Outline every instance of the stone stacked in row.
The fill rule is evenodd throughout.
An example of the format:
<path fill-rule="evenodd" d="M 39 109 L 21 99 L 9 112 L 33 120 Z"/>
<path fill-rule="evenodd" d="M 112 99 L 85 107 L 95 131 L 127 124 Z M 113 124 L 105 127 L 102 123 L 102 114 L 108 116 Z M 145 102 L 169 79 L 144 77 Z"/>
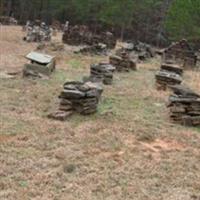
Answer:
<path fill-rule="evenodd" d="M 63 37 L 62 39 L 64 43 L 71 45 L 90 45 L 92 46 L 96 44 L 101 43 L 106 44 L 107 48 L 112 49 L 114 49 L 116 45 L 117 41 L 116 37 L 110 32 L 101 32 L 97 34 L 92 31 L 86 26 L 79 26 L 75 25 L 77 26 L 70 26 L 68 30 L 64 32 Z"/>
<path fill-rule="evenodd" d="M 115 55 L 110 56 L 110 64 L 111 64 L 116 67 L 116 71 L 121 72 L 129 72 L 131 70 L 135 70 L 137 69 L 137 65 L 135 60 L 130 58 L 128 54 L 126 53 L 122 53 L 121 56 Z"/>
<path fill-rule="evenodd" d="M 84 55 L 107 55 L 108 51 L 107 45 L 106 45 L 102 43 L 97 43 L 99 44 L 95 44 L 90 46 L 83 47 L 77 51 L 73 52 L 76 53 L 80 53 Z"/>
<path fill-rule="evenodd" d="M 92 64 L 90 68 L 90 75 L 89 79 L 93 82 L 101 82 L 106 85 L 111 85 L 113 81 L 113 75 L 115 71 L 116 68 L 110 64 L 108 63 L 102 62 L 98 64 Z"/>
<path fill-rule="evenodd" d="M 169 87 L 167 86 L 177 85 L 182 83 L 182 79 L 183 69 L 182 69 L 177 65 L 172 64 L 168 63 L 163 63 L 161 66 L 161 67 L 160 71 L 157 72 L 155 76 L 156 76 L 156 85 L 158 90 L 165 90 Z"/>
<path fill-rule="evenodd" d="M 0 24 L 5 25 L 17 25 L 18 23 L 18 22 L 15 18 L 6 16 L 0 16 Z"/>
<path fill-rule="evenodd" d="M 82 82 L 67 82 L 64 84 L 64 88 L 59 97 L 60 98 L 60 102 L 59 109 L 58 111 L 54 113 L 49 115 L 49 117 L 54 119 L 61 120 L 66 120 L 69 116 L 75 112 L 79 113 L 83 115 L 87 115 L 95 113 L 97 110 L 97 108 L 103 89 L 100 84 L 89 82 L 84 83 Z"/>
<path fill-rule="evenodd" d="M 196 66 L 196 62 L 197 56 L 196 58 L 195 52 L 188 42 L 187 40 L 183 39 L 179 41 L 171 44 L 171 45 L 164 50 L 163 54 L 163 58 L 164 62 L 169 61 L 167 60 L 172 60 L 176 63 L 182 66 L 183 66 L 184 69 L 191 69 L 195 67 Z"/>
<path fill-rule="evenodd" d="M 32 27 L 31 26 L 27 28 L 27 33 L 26 37 L 23 38 L 24 41 L 31 42 L 46 42 L 51 41 L 51 31 L 50 27 L 46 26 L 42 27 L 40 26 L 36 26 L 36 25 Z"/>
<path fill-rule="evenodd" d="M 180 86 L 172 86 L 171 89 L 173 90 L 174 94 L 169 97 L 169 102 L 168 106 L 170 110 L 170 118 L 175 122 L 183 125 L 190 126 L 200 126 L 200 95 L 196 93 L 189 89 L 179 85 Z"/>
<path fill-rule="evenodd" d="M 125 43 L 121 48 L 116 51 L 116 55 L 121 56 L 122 53 L 124 53 L 128 54 L 130 58 L 136 58 L 140 61 L 144 61 L 148 59 L 153 58 L 155 55 L 154 49 L 149 45 L 141 42 L 131 42 L 129 43 Z"/>

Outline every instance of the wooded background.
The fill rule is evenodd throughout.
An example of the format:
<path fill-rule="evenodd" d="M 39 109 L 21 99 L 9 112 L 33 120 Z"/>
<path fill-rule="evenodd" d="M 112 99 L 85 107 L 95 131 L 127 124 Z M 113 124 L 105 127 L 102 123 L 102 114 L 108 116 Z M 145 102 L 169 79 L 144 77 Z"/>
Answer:
<path fill-rule="evenodd" d="M 0 15 L 12 16 L 19 20 L 20 23 L 24 23 L 28 20 L 40 19 L 50 24 L 55 19 L 63 23 L 67 20 L 72 24 L 85 24 L 90 26 L 94 25 L 108 28 L 115 32 L 120 37 L 138 40 L 159 45 L 165 44 L 170 41 L 185 38 L 191 41 L 198 41 L 200 37 L 200 0 L 0 0 Z"/>

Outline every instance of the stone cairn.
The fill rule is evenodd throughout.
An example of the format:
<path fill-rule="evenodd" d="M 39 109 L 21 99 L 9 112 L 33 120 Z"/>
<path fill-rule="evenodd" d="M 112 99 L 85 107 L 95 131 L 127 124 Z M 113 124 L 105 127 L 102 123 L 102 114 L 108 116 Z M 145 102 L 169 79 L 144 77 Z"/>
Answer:
<path fill-rule="evenodd" d="M 138 41 L 138 43 L 137 41 L 134 45 L 134 49 L 133 47 L 134 52 L 138 55 L 138 59 L 142 61 L 155 57 L 155 52 L 151 45 L 144 43 Z"/>
<path fill-rule="evenodd" d="M 17 25 L 18 23 L 18 22 L 15 18 L 6 16 L 0 16 L 0 24 L 5 25 Z"/>
<path fill-rule="evenodd" d="M 183 66 L 184 69 L 192 69 L 196 66 L 196 62 L 197 58 L 193 49 L 189 44 L 187 40 L 183 39 L 178 42 L 173 43 L 168 47 L 164 50 L 163 57 L 163 62 L 171 61 L 171 60 L 180 65 Z"/>
<path fill-rule="evenodd" d="M 126 52 L 122 52 L 120 56 L 116 55 L 114 55 L 110 56 L 110 64 L 116 67 L 116 71 L 121 72 L 129 72 L 131 70 L 136 70 L 137 68 L 136 60 L 130 58 L 128 54 Z"/>
<path fill-rule="evenodd" d="M 49 115 L 48 117 L 54 119 L 63 121 L 65 120 L 71 115 L 75 112 L 79 113 L 82 115 L 87 115 L 95 113 L 97 110 L 98 105 L 103 89 L 100 84 L 98 84 L 90 82 L 84 82 L 86 83 L 80 82 L 67 82 L 64 84 L 64 88 L 59 97 L 60 101 L 60 103 L 58 111 Z"/>
<path fill-rule="evenodd" d="M 87 26 L 79 26 L 75 25 L 77 26 L 70 26 L 69 29 L 64 32 L 63 37 L 62 39 L 64 43 L 71 45 L 89 45 L 91 46 L 96 45 L 100 43 L 102 43 L 106 45 L 108 49 L 112 49 L 115 48 L 117 40 L 112 33 L 108 32 L 102 32 L 98 34 L 94 34 Z"/>
<path fill-rule="evenodd" d="M 97 44 L 101 43 L 106 45 L 108 49 L 114 49 L 116 47 L 117 41 L 117 40 L 113 33 L 109 32 L 103 32 L 101 33 L 93 36 L 93 41 L 92 39 L 93 44 Z"/>
<path fill-rule="evenodd" d="M 136 58 L 140 61 L 144 61 L 148 59 L 153 58 L 155 55 L 154 49 L 149 45 L 141 42 L 137 42 L 133 43 L 129 42 L 130 43 L 125 43 L 121 48 L 116 51 L 116 55 L 121 56 L 122 53 L 124 53 L 128 54 L 130 58 Z"/>
<path fill-rule="evenodd" d="M 105 57 L 108 53 L 108 50 L 107 45 L 106 45 L 102 43 L 97 43 L 99 44 L 90 45 L 92 46 L 87 46 L 83 47 L 77 51 L 73 52 L 76 53 L 80 53 L 84 55 L 105 55 Z"/>
<path fill-rule="evenodd" d="M 200 95 L 185 87 L 180 85 L 176 86 L 172 86 L 171 89 L 173 90 L 174 94 L 169 97 L 169 102 L 168 107 L 170 110 L 170 118 L 171 118 L 173 122 L 178 123 L 182 125 L 189 126 L 200 126 Z"/>
<path fill-rule="evenodd" d="M 177 65 L 169 63 L 163 63 L 161 66 L 161 67 L 160 71 L 157 72 L 155 76 L 156 78 L 156 86 L 158 90 L 166 90 L 169 86 L 181 84 L 183 79 L 182 80 L 183 69 L 181 68 Z"/>
<path fill-rule="evenodd" d="M 28 24 L 26 28 L 27 32 L 26 38 L 25 36 L 23 39 L 24 41 L 31 42 L 40 42 L 51 41 L 51 30 L 49 26 L 48 26 L 44 23 L 43 23 L 40 25 L 36 23 L 35 25 Z"/>
<path fill-rule="evenodd" d="M 24 65 L 23 74 L 24 77 L 28 77 L 41 78 L 48 77 L 55 71 L 56 67 L 56 58 L 49 55 L 36 52 L 30 52 L 26 57 L 29 62 Z"/>
<path fill-rule="evenodd" d="M 116 68 L 110 64 L 105 62 L 102 62 L 98 64 L 92 64 L 90 68 L 90 77 L 87 79 L 92 82 L 97 82 L 98 84 L 98 82 L 102 83 L 106 85 L 112 85 L 113 79 L 113 75 L 115 71 Z"/>

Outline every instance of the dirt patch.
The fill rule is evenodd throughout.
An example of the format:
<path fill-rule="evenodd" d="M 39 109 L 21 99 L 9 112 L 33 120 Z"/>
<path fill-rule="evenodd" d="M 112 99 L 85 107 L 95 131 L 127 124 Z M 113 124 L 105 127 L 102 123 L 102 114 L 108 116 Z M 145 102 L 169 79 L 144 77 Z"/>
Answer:
<path fill-rule="evenodd" d="M 183 149 L 184 148 L 183 145 L 182 145 L 175 141 L 167 141 L 156 139 L 157 140 L 151 143 L 147 143 L 141 142 L 141 144 L 145 146 L 147 148 L 153 152 L 168 151 L 179 151 Z"/>
<path fill-rule="evenodd" d="M 6 135 L 0 135 L 0 141 L 1 145 L 3 143 L 5 143 L 11 140 L 13 137 Z"/>

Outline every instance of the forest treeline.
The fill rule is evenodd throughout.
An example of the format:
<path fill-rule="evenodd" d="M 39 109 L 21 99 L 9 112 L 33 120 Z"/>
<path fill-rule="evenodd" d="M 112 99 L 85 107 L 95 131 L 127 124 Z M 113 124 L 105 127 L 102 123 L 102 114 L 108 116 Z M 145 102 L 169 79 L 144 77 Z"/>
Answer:
<path fill-rule="evenodd" d="M 72 24 L 85 24 L 91 26 L 101 26 L 112 30 L 120 37 L 131 39 L 139 40 L 160 45 L 165 44 L 171 40 L 177 40 L 183 38 L 193 41 L 199 40 L 200 36 L 200 0 L 1 0 L 1 14 L 13 16 L 18 19 L 20 23 L 24 23 L 28 20 L 40 19 L 50 24 L 54 20 L 58 20 L 63 23 L 67 20 Z"/>

